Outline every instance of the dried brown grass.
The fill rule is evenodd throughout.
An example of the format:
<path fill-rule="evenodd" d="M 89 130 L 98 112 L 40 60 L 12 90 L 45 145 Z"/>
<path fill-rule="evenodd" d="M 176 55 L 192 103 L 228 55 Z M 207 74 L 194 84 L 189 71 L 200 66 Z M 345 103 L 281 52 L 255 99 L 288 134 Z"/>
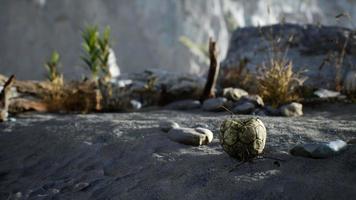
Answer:
<path fill-rule="evenodd" d="M 305 78 L 301 76 L 301 73 L 297 73 L 293 71 L 293 66 L 292 62 L 279 58 L 272 58 L 268 64 L 261 67 L 258 72 L 257 81 L 257 89 L 259 94 L 264 100 L 272 105 L 272 106 L 277 107 L 283 104 L 293 101 L 297 100 L 301 97 L 297 89 L 304 84 Z"/>

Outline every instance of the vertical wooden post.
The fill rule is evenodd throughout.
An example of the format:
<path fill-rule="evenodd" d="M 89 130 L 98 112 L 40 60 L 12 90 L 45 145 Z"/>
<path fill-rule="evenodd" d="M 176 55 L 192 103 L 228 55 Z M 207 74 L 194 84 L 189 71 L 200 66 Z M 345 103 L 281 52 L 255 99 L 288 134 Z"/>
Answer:
<path fill-rule="evenodd" d="M 214 98 L 215 96 L 215 89 L 218 76 L 220 67 L 220 62 L 218 58 L 218 48 L 215 40 L 214 42 L 211 37 L 209 40 L 209 50 L 210 66 L 208 74 L 207 80 L 203 93 L 201 97 L 201 101 L 203 101 L 209 98 Z"/>

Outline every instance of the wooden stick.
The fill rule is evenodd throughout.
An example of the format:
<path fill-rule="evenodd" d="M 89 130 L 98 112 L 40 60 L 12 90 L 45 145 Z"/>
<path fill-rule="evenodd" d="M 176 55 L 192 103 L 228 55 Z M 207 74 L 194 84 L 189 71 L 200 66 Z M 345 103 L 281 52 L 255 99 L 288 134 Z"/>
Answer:
<path fill-rule="evenodd" d="M 209 50 L 210 66 L 208 74 L 207 80 L 203 93 L 201 97 L 201 101 L 203 101 L 209 98 L 213 98 L 216 96 L 215 93 L 215 89 L 219 71 L 220 67 L 220 63 L 218 59 L 218 49 L 216 43 L 216 41 L 213 41 L 211 37 L 209 40 Z"/>
<path fill-rule="evenodd" d="M 15 79 L 15 77 L 13 74 L 5 83 L 3 87 L 3 89 L 0 94 L 0 121 L 2 122 L 7 120 L 8 114 L 8 109 L 10 102 L 10 91 Z"/>

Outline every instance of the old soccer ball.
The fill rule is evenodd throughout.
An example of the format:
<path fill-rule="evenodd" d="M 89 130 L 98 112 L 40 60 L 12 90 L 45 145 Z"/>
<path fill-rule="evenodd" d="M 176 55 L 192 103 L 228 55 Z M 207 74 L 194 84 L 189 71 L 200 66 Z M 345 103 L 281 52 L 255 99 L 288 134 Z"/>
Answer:
<path fill-rule="evenodd" d="M 260 119 L 256 118 L 251 118 L 246 120 L 234 119 L 228 119 L 223 122 L 220 129 L 220 142 L 225 152 L 226 152 L 231 156 L 241 161 L 246 161 L 251 159 L 262 153 L 265 146 L 266 138 L 266 129 L 263 123 Z"/>

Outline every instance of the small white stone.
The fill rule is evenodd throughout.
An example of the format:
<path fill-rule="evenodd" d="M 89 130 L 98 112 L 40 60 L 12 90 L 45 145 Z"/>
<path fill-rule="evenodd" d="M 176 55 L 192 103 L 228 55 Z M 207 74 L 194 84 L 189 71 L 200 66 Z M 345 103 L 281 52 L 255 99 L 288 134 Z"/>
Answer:
<path fill-rule="evenodd" d="M 206 137 L 206 139 L 203 144 L 206 144 L 204 145 L 211 143 L 213 139 L 213 135 L 212 131 L 211 131 L 208 129 L 199 127 L 194 129 L 196 130 L 196 131 L 205 135 Z"/>
<path fill-rule="evenodd" d="M 280 108 L 280 112 L 283 116 L 290 117 L 296 117 L 301 116 L 303 115 L 303 111 L 302 110 L 303 106 L 302 104 L 293 102 L 293 103 L 288 104 L 281 107 Z"/>
<path fill-rule="evenodd" d="M 195 146 L 199 146 L 206 143 L 207 137 L 206 135 L 196 131 L 195 129 L 189 128 L 172 128 L 168 133 L 168 138 L 172 140 L 173 141 L 184 144 L 189 145 Z"/>
<path fill-rule="evenodd" d="M 180 127 L 179 124 L 173 121 L 167 120 L 169 121 L 161 121 L 159 124 L 160 129 L 165 132 L 167 132 L 173 128 L 178 128 Z"/>

